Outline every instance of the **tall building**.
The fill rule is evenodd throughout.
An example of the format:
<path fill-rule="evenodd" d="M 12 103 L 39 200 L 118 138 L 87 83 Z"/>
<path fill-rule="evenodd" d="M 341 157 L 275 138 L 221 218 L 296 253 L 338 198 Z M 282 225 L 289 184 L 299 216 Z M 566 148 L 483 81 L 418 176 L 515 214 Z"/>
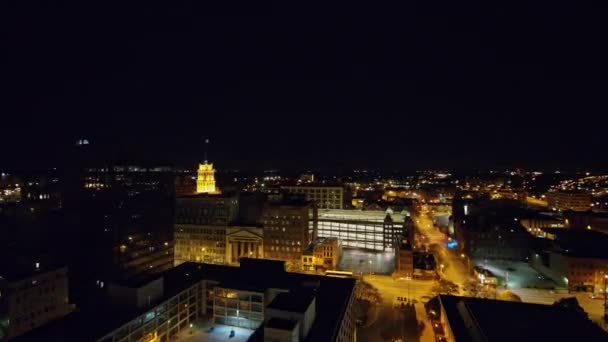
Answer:
<path fill-rule="evenodd" d="M 201 194 L 212 194 L 218 192 L 216 187 L 215 180 L 215 171 L 212 163 L 207 163 L 205 160 L 205 163 L 199 165 L 197 173 L 196 188 L 196 193 Z"/>
<path fill-rule="evenodd" d="M 288 269 L 299 270 L 302 253 L 311 240 L 309 229 L 309 211 L 316 210 L 315 206 L 305 200 L 284 198 L 274 202 L 268 202 L 264 207 L 262 217 L 262 221 L 264 229 L 263 237 L 264 245 L 264 258 L 280 260 L 286 261 Z"/>
<path fill-rule="evenodd" d="M 413 220 L 409 216 L 405 218 L 402 238 L 398 245 L 398 248 L 395 248 L 396 256 L 395 255 L 396 264 L 394 277 L 409 278 L 413 277 L 414 271 L 414 254 L 413 250 L 414 244 L 414 229 Z"/>
<path fill-rule="evenodd" d="M 187 261 L 192 261 L 223 264 L 227 262 L 226 241 L 227 228 L 237 220 L 239 209 L 239 199 L 237 195 L 223 194 L 201 194 L 176 198 L 175 229 L 175 266 Z"/>
<path fill-rule="evenodd" d="M 291 193 L 304 195 L 307 201 L 310 201 L 315 203 L 319 209 L 343 209 L 344 195 L 344 191 L 343 187 L 339 186 L 313 185 L 296 185 L 294 186 L 282 186 L 281 188 Z"/>
<path fill-rule="evenodd" d="M 215 171 L 212 163 L 208 163 L 208 159 L 207 158 L 209 139 L 205 139 L 205 148 L 204 163 L 199 164 L 197 172 L 196 189 L 196 194 L 212 194 L 218 192 L 215 182 Z"/>
<path fill-rule="evenodd" d="M 12 339 L 27 332 L 66 315 L 74 309 L 68 302 L 68 280 L 66 267 L 46 267 L 39 262 L 35 262 L 28 266 L 4 267 L 0 271 L 0 340 Z"/>
<path fill-rule="evenodd" d="M 518 202 L 511 200 L 480 200 L 476 202 L 462 202 L 457 206 L 455 196 L 454 226 L 457 248 L 469 258 L 480 260 L 505 260 L 526 262 L 529 258 L 534 238 L 522 224 L 520 219 L 525 213 Z"/>

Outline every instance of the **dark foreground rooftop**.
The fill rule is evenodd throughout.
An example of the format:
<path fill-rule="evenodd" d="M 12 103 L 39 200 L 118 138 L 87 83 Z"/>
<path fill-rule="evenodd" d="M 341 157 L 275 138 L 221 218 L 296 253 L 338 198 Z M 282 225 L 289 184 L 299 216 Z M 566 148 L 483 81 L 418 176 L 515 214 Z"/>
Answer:
<path fill-rule="evenodd" d="M 249 259 L 241 261 L 243 266 L 239 267 L 192 263 L 184 263 L 161 274 L 164 284 L 164 296 L 147 307 L 139 309 L 129 309 L 113 307 L 102 292 L 85 303 L 77 303 L 78 307 L 77 311 L 59 320 L 46 325 L 20 337 L 15 341 L 93 341 L 109 333 L 138 316 L 149 311 L 162 302 L 203 280 L 213 280 L 219 282 L 219 286 L 229 285 L 236 288 L 278 288 L 287 290 L 295 294 L 309 294 L 314 292 L 316 300 L 316 316 L 306 341 L 334 341 L 338 333 L 339 323 L 342 319 L 355 285 L 355 280 L 285 272 L 277 267 L 276 262 Z M 259 329 L 250 339 L 254 341 L 256 336 L 263 339 L 263 329 Z M 304 303 L 309 297 L 303 296 Z"/>
<path fill-rule="evenodd" d="M 485 341 L 489 342 L 536 341 L 580 341 L 591 342 L 608 341 L 608 334 L 582 314 L 572 309 L 559 306 L 523 303 L 476 298 L 441 295 L 439 299 L 446 313 L 449 324 L 456 341 L 461 342 Z"/>
<path fill-rule="evenodd" d="M 305 293 L 301 291 L 299 292 L 291 292 L 281 293 L 277 295 L 274 299 L 267 307 L 270 308 L 286 311 L 303 313 L 307 310 L 314 298 L 314 294 L 311 292 Z"/>

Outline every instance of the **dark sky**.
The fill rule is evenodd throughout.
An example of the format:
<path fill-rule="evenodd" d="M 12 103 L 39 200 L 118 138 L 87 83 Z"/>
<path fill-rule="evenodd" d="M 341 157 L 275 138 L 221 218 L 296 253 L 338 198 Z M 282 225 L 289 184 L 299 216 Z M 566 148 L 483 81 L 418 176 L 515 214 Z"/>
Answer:
<path fill-rule="evenodd" d="M 145 6 L 129 5 L 98 7 L 83 1 L 48 5 L 20 2 L 14 7 L 3 3 L 0 18 L 2 30 L 0 128 L 1 166 L 51 165 L 64 161 L 67 150 L 77 137 L 88 137 L 102 151 L 119 151 L 123 157 L 142 161 L 187 163 L 199 159 L 203 135 L 212 139 L 211 157 L 222 167 L 348 167 L 397 168 L 441 167 L 458 168 L 502 166 L 559 167 L 565 168 L 606 167 L 605 148 L 608 78 L 606 2 L 544 1 L 493 1 L 413 0 L 389 4 L 377 2 L 279 1 L 275 3 L 247 2 L 172 1 L 162 5 L 147 1 Z"/>

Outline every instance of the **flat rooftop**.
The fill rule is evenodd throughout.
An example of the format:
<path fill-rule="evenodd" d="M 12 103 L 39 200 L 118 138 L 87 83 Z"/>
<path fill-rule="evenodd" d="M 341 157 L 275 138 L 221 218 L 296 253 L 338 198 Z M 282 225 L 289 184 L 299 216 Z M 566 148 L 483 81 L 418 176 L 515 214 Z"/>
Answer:
<path fill-rule="evenodd" d="M 247 342 L 255 331 L 243 328 L 205 322 L 206 323 L 195 323 L 192 328 L 183 330 L 172 339 L 174 340 L 184 342 L 223 342 L 227 341 L 234 342 Z M 235 334 L 230 338 L 232 330 Z"/>
<path fill-rule="evenodd" d="M 608 235 L 597 231 L 584 229 L 543 228 L 543 231 L 555 235 L 555 240 L 551 240 L 557 249 L 553 250 L 558 253 L 574 257 L 587 258 L 608 259 L 608 249 L 605 248 L 608 246 Z"/>
<path fill-rule="evenodd" d="M 0 254 L 0 277 L 12 282 L 26 279 L 65 268 L 65 265 L 58 265 L 44 260 L 33 258 L 25 258 L 20 255 L 7 252 Z"/>
<path fill-rule="evenodd" d="M 318 211 L 318 220 L 341 220 L 364 221 L 384 222 L 387 212 L 383 210 L 359 210 L 337 209 L 324 209 Z M 397 223 L 404 222 L 405 218 L 409 216 L 409 212 L 408 211 L 394 212 L 390 215 L 393 221 Z"/>
<path fill-rule="evenodd" d="M 311 292 L 306 293 L 304 292 L 284 292 L 278 294 L 274 299 L 267 307 L 270 308 L 285 311 L 289 311 L 293 312 L 304 313 L 308 308 L 312 302 L 314 298 L 314 294 Z"/>
<path fill-rule="evenodd" d="M 474 336 L 481 336 L 484 341 L 493 342 L 532 341 L 580 341 L 591 342 L 608 341 L 608 334 L 598 326 L 583 315 L 571 309 L 552 305 L 535 304 L 456 296 L 440 295 L 440 301 L 446 313 L 448 321 L 457 342 L 475 341 Z M 471 316 L 473 320 L 466 320 L 467 316 Z"/>
<path fill-rule="evenodd" d="M 265 326 L 270 328 L 274 328 L 282 330 L 293 330 L 297 324 L 297 321 L 273 317 L 266 322 Z"/>
<path fill-rule="evenodd" d="M 338 322 L 342 320 L 349 299 L 355 287 L 355 278 L 336 278 L 314 275 L 285 272 L 281 262 L 262 260 L 247 259 L 241 262 L 241 267 L 205 264 L 188 262 L 161 273 L 164 284 L 164 296 L 146 308 L 128 310 L 113 308 L 107 299 L 101 295 L 91 298 L 87 298 L 88 302 L 77 303 L 79 310 L 59 320 L 34 330 L 15 340 L 18 341 L 39 341 L 43 340 L 56 341 L 91 341 L 102 337 L 138 316 L 150 311 L 155 306 L 203 280 L 211 280 L 219 282 L 223 286 L 239 289 L 255 288 L 259 289 L 278 288 L 297 293 L 315 290 L 316 300 L 316 318 L 306 341 L 334 341 L 338 331 Z M 219 341 L 228 340 L 227 336 Z"/>

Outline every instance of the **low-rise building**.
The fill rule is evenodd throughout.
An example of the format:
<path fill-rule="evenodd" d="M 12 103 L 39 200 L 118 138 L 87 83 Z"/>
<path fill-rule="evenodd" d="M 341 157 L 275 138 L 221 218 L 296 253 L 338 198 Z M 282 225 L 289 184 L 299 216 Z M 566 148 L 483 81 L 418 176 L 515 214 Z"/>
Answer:
<path fill-rule="evenodd" d="M 563 211 L 567 210 L 580 211 L 586 211 L 591 209 L 591 196 L 588 192 L 580 191 L 558 190 L 554 191 L 548 192 L 546 196 L 549 207 L 558 210 Z"/>
<path fill-rule="evenodd" d="M 170 341 L 177 335 L 190 336 L 196 328 L 200 341 L 228 339 L 230 330 L 239 330 L 239 341 L 246 335 L 259 341 L 285 341 L 352 342 L 356 340 L 356 330 L 354 318 L 354 301 L 355 279 L 329 277 L 286 272 L 284 262 L 245 258 L 238 267 L 186 262 L 153 278 L 135 280 L 117 287 L 112 291 L 115 301 L 103 299 L 94 305 L 81 308 L 56 324 L 32 332 L 24 336 L 23 341 L 57 340 L 110 342 L 115 341 Z M 200 324 L 209 324 L 205 331 L 200 331 Z M 116 303 L 129 303 L 117 309 Z"/>
<path fill-rule="evenodd" d="M 319 269 L 328 270 L 335 270 L 339 263 L 342 253 L 342 246 L 340 240 L 336 238 L 319 238 L 307 246 L 302 254 L 302 271 L 315 271 Z"/>
<path fill-rule="evenodd" d="M 411 244 L 407 243 L 403 243 L 397 251 L 395 272 L 394 276 L 401 278 L 409 279 L 413 277 L 414 273 L 414 253 Z"/>
<path fill-rule="evenodd" d="M 69 314 L 73 309 L 68 300 L 68 286 L 67 267 L 47 267 L 39 262 L 35 262 L 30 265 L 23 265 L 8 267 L 3 267 L 0 271 L 0 340 L 8 339 L 9 340 Z"/>
<path fill-rule="evenodd" d="M 575 309 L 558 305 L 548 305 L 445 295 L 441 295 L 431 300 L 427 306 L 430 310 L 432 319 L 438 324 L 434 328 L 436 337 L 441 336 L 446 342 L 458 342 L 481 341 L 491 342 L 514 341 L 581 341 L 596 342 L 608 340 L 608 333 L 587 318 L 585 314 L 580 312 Z"/>
<path fill-rule="evenodd" d="M 608 242 L 608 235 L 592 230 L 579 230 L 545 229 L 547 239 L 543 240 L 544 246 L 531 257 L 531 266 L 561 286 L 573 291 L 586 291 L 599 293 L 604 291 L 604 276 L 608 274 L 608 253 L 606 249 Z"/>

